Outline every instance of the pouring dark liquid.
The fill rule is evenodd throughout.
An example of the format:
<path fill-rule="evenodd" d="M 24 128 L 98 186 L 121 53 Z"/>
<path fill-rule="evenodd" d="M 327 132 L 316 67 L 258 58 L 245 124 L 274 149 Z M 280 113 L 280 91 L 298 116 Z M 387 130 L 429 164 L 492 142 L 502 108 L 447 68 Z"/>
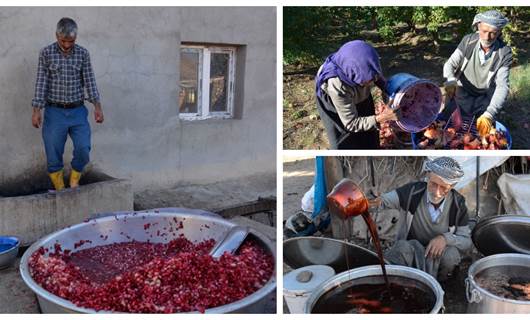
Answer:
<path fill-rule="evenodd" d="M 385 282 L 387 288 L 390 292 L 390 285 L 385 267 L 385 263 L 376 226 L 368 211 L 369 205 L 367 199 L 359 187 L 352 181 L 348 179 L 343 179 L 338 183 L 327 197 L 328 206 L 330 210 L 340 215 L 345 219 L 360 215 L 362 216 L 369 229 L 371 235 L 377 252 Z"/>

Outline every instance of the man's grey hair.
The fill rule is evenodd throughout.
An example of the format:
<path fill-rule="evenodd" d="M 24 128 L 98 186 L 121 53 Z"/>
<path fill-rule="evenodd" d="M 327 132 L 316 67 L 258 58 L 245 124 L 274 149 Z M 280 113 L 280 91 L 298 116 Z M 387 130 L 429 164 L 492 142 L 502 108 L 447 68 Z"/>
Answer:
<path fill-rule="evenodd" d="M 60 19 L 57 25 L 56 33 L 59 35 L 70 38 L 75 38 L 77 35 L 77 25 L 76 23 L 73 19 L 65 17 L 61 19 Z"/>

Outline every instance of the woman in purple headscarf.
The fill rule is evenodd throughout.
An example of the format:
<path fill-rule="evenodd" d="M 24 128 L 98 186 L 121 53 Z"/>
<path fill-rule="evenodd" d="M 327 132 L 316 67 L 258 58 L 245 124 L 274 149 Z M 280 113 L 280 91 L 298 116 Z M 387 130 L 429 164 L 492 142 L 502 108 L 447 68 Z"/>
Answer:
<path fill-rule="evenodd" d="M 390 120 L 396 120 L 396 114 L 388 107 L 386 111 L 376 116 L 375 109 L 370 89 L 375 85 L 384 90 L 386 82 L 382 74 L 378 55 L 374 48 L 362 40 L 355 40 L 345 44 L 336 52 L 327 57 L 324 63 L 320 68 L 316 77 L 316 92 L 317 106 L 327 132 L 331 149 L 377 149 L 379 145 L 379 135 L 378 128 L 381 123 Z"/>

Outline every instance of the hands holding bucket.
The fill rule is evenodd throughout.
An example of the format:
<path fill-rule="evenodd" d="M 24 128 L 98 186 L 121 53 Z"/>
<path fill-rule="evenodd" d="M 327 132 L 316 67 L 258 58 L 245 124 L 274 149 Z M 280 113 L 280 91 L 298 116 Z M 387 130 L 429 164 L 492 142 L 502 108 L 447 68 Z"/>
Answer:
<path fill-rule="evenodd" d="M 380 114 L 376 115 L 376 120 L 378 123 L 382 123 L 388 121 L 396 121 L 398 118 L 396 112 L 397 111 L 392 108 L 392 105 L 394 100 L 392 97 L 384 109 Z"/>

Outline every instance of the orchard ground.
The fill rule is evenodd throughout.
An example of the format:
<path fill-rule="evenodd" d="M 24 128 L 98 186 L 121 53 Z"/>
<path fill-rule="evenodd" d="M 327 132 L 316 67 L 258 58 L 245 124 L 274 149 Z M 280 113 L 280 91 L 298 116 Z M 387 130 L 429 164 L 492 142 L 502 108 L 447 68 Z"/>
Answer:
<path fill-rule="evenodd" d="M 314 78 L 319 65 L 314 63 L 299 63 L 295 64 L 284 64 L 283 79 L 283 149 L 328 149 L 329 146 L 323 125 L 317 110 L 314 97 L 315 87 Z M 400 72 L 410 73 L 420 78 L 429 79 L 442 87 L 444 81 L 442 73 L 444 63 L 456 48 L 460 39 L 449 41 L 440 41 L 439 46 L 435 46 L 428 36 L 420 29 L 416 34 L 403 29 L 397 41 L 390 45 L 384 43 L 376 31 L 363 31 L 360 38 L 372 43 L 380 55 L 384 75 L 388 77 Z M 511 69 L 510 80 L 511 91 L 509 100 L 501 112 L 497 120 L 501 122 L 509 129 L 513 142 L 512 149 L 530 149 L 530 137 L 528 133 L 530 126 L 530 68 L 528 46 L 518 48 L 518 63 Z M 530 30 L 514 33 L 514 38 L 519 44 L 530 43 Z M 451 28 L 450 24 L 445 28 Z"/>

